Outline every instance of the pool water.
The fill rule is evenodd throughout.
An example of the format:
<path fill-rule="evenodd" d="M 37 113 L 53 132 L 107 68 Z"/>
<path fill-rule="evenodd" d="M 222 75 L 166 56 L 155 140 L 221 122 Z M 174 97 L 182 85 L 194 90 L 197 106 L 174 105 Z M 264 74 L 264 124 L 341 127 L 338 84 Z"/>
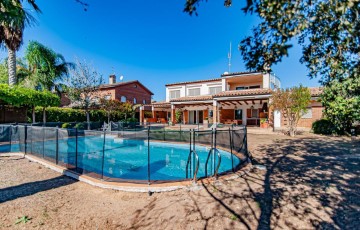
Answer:
<path fill-rule="evenodd" d="M 104 138 L 100 136 L 88 136 L 86 137 L 78 137 L 78 155 L 77 160 L 79 168 L 86 172 L 93 172 L 101 175 L 103 167 L 105 177 L 125 179 L 126 180 L 148 180 L 148 142 L 143 140 L 133 140 L 109 137 L 105 138 L 104 156 L 103 155 L 103 148 Z M 166 181 L 186 179 L 186 166 L 189 153 L 189 144 L 176 144 L 150 141 L 150 180 L 162 180 Z M 28 143 L 27 150 L 35 155 L 43 156 L 49 160 L 55 161 L 56 155 L 56 144 L 55 139 L 43 142 L 36 142 Z M 76 160 L 76 138 L 59 139 L 59 162 L 74 165 Z M 240 159 L 226 151 L 220 150 L 221 158 L 221 163 L 218 173 L 229 171 L 240 164 Z M 205 177 L 205 164 L 210 149 L 206 147 L 197 145 L 195 149 L 199 157 L 199 169 L 197 177 Z M 214 167 L 217 163 L 217 157 L 209 159 L 208 174 L 212 173 Z M 15 145 L 11 145 L 11 152 L 18 152 L 20 147 L 24 146 Z M 104 164 L 102 163 L 104 157 Z"/>

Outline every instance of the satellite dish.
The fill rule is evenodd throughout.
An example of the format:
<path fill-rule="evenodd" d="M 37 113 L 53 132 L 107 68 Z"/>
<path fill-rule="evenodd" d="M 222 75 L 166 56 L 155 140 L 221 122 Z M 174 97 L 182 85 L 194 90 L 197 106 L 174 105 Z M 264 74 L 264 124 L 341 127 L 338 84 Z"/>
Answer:
<path fill-rule="evenodd" d="M 122 81 L 124 77 L 124 76 L 121 75 L 120 77 L 120 81 Z"/>

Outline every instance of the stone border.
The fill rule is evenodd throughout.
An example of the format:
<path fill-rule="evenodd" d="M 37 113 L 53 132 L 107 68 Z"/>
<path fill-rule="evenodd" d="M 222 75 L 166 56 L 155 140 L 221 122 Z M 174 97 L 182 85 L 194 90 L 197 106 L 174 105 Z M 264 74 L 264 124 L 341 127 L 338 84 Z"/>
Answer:
<path fill-rule="evenodd" d="M 177 190 L 181 189 L 194 190 L 202 189 L 201 188 L 199 181 L 208 184 L 217 182 L 221 180 L 229 181 L 243 176 L 252 169 L 250 164 L 245 165 L 235 173 L 229 173 L 224 175 L 220 175 L 218 179 L 213 178 L 209 178 L 199 179 L 197 183 L 194 183 L 190 181 L 170 182 L 163 183 L 159 184 L 154 184 L 148 185 L 132 183 L 124 182 L 110 182 L 104 181 L 97 179 L 84 175 L 79 174 L 71 171 L 65 168 L 42 159 L 37 157 L 21 153 L 2 153 L 0 156 L 10 157 L 15 156 L 19 156 L 24 157 L 30 161 L 35 162 L 42 165 L 47 168 L 69 177 L 86 183 L 101 188 L 129 192 L 152 193 L 168 192 Z"/>

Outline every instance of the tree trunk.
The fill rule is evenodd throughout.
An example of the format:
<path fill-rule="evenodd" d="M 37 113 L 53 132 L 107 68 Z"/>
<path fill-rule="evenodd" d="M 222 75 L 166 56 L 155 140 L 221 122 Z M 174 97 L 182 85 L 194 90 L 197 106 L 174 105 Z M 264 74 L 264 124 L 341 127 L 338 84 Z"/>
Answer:
<path fill-rule="evenodd" d="M 8 47 L 8 79 L 9 85 L 15 85 L 17 83 L 16 70 L 16 52 Z"/>
<path fill-rule="evenodd" d="M 32 109 L 32 123 L 35 123 L 35 106 L 33 106 Z"/>
<path fill-rule="evenodd" d="M 90 115 L 88 110 L 86 108 L 87 125 L 87 129 L 90 130 Z"/>
<path fill-rule="evenodd" d="M 111 116 L 109 111 L 108 114 L 108 125 L 110 122 L 110 116 Z"/>
<path fill-rule="evenodd" d="M 43 107 L 43 125 L 45 125 L 46 121 L 46 107 Z"/>

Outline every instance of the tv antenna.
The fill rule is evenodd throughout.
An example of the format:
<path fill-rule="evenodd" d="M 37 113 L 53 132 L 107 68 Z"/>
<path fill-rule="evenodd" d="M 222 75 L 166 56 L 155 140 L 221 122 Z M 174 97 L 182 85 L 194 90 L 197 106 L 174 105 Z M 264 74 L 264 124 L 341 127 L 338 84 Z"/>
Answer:
<path fill-rule="evenodd" d="M 231 70 L 231 64 L 232 50 L 232 44 L 230 41 L 230 48 L 228 54 L 228 71 L 230 74 Z"/>

